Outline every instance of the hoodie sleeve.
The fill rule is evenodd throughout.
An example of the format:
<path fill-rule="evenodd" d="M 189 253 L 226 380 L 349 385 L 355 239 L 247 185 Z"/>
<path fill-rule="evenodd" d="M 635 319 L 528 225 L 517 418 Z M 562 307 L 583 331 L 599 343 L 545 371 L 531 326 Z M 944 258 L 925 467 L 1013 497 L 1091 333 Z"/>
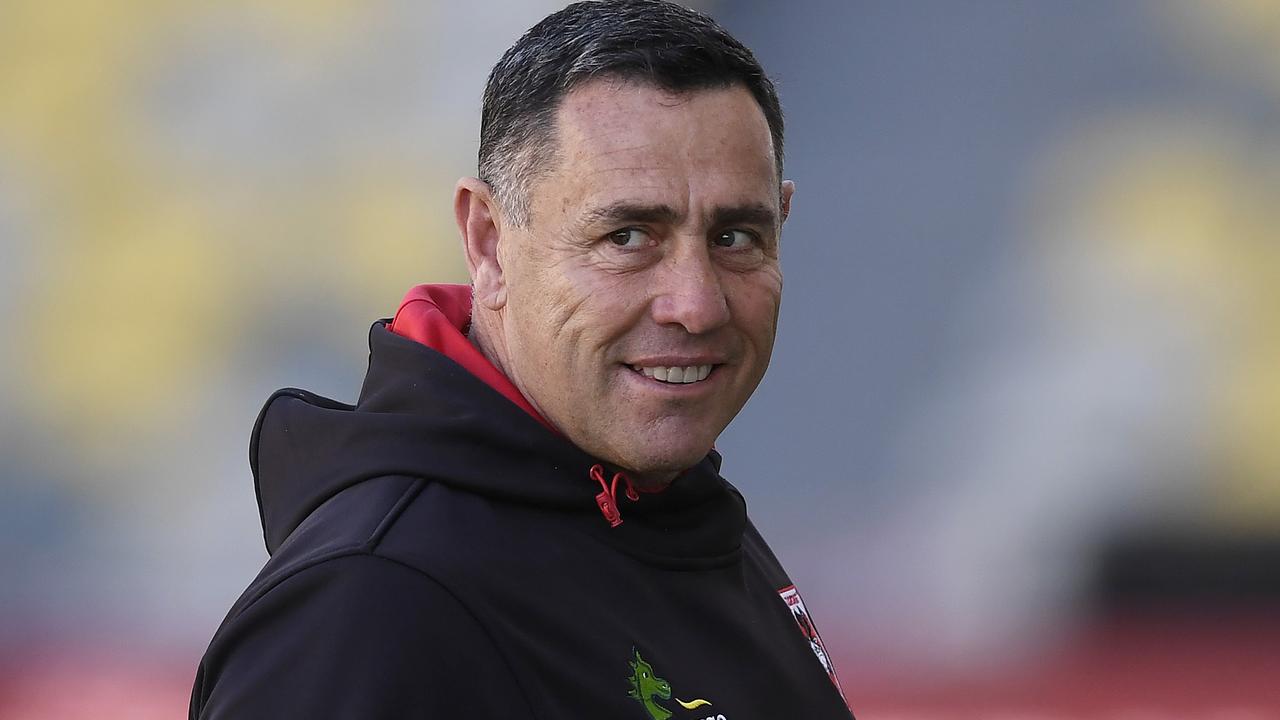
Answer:
<path fill-rule="evenodd" d="M 191 700 L 190 719 L 207 720 L 266 718 L 431 718 L 531 716 L 529 705 L 508 665 L 478 621 L 452 594 L 424 573 L 381 557 L 359 553 L 328 560 L 298 571 L 279 582 L 225 621 L 200 664 Z"/>

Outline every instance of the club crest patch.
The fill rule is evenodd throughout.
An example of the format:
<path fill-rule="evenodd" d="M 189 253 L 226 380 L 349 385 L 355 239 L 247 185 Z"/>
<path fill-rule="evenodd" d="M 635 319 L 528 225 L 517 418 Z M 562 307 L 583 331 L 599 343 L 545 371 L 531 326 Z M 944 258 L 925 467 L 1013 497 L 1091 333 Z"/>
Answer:
<path fill-rule="evenodd" d="M 801 634 L 805 637 L 818 661 L 840 693 L 843 698 L 844 694 L 839 682 L 836 672 L 815 625 L 805 607 L 797 588 L 793 584 L 779 590 L 779 595 L 788 607 L 799 628 Z"/>

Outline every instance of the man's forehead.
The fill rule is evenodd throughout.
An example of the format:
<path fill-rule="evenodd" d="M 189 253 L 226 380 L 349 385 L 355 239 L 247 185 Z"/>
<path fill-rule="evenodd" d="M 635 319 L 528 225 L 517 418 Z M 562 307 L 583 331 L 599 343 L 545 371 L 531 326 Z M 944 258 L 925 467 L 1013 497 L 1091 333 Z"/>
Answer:
<path fill-rule="evenodd" d="M 681 205 L 673 196 L 696 195 L 713 204 L 737 206 L 775 202 L 778 188 L 771 139 L 766 120 L 747 89 L 735 86 L 674 93 L 643 84 L 594 81 L 567 95 L 556 122 L 557 167 L 543 185 L 552 196 L 559 195 L 562 206 L 574 205 L 597 214 L 607 207 L 628 204 L 635 206 Z"/>
<path fill-rule="evenodd" d="M 584 83 L 570 91 L 559 106 L 555 121 L 557 139 L 561 150 L 593 157 L 630 153 L 655 157 L 680 157 L 682 150 L 712 154 L 718 149 L 731 149 L 766 158 L 773 157 L 772 137 L 764 114 L 749 91 L 741 85 L 704 88 L 675 92 L 645 82 L 605 78 Z"/>

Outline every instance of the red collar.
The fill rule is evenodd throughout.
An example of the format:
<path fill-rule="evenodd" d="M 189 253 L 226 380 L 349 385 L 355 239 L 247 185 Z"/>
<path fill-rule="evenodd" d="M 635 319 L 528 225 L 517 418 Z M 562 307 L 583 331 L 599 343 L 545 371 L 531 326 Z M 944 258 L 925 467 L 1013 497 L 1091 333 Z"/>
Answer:
<path fill-rule="evenodd" d="M 416 285 L 405 295 L 390 326 L 391 332 L 423 344 L 445 355 L 497 391 L 553 432 L 559 433 L 528 401 L 514 384 L 469 341 L 465 334 L 471 324 L 472 292 L 470 286 L 449 284 Z"/>

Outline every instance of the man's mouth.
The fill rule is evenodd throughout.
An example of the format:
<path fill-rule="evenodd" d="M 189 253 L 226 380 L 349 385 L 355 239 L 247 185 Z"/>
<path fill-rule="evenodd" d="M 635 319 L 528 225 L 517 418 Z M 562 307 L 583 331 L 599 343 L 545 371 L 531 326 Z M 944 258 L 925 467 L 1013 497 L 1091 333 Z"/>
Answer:
<path fill-rule="evenodd" d="M 660 366 L 648 367 L 632 365 L 633 370 L 649 378 L 662 382 L 672 384 L 688 384 L 703 381 L 708 377 L 714 366 L 710 364 L 691 366 Z"/>

